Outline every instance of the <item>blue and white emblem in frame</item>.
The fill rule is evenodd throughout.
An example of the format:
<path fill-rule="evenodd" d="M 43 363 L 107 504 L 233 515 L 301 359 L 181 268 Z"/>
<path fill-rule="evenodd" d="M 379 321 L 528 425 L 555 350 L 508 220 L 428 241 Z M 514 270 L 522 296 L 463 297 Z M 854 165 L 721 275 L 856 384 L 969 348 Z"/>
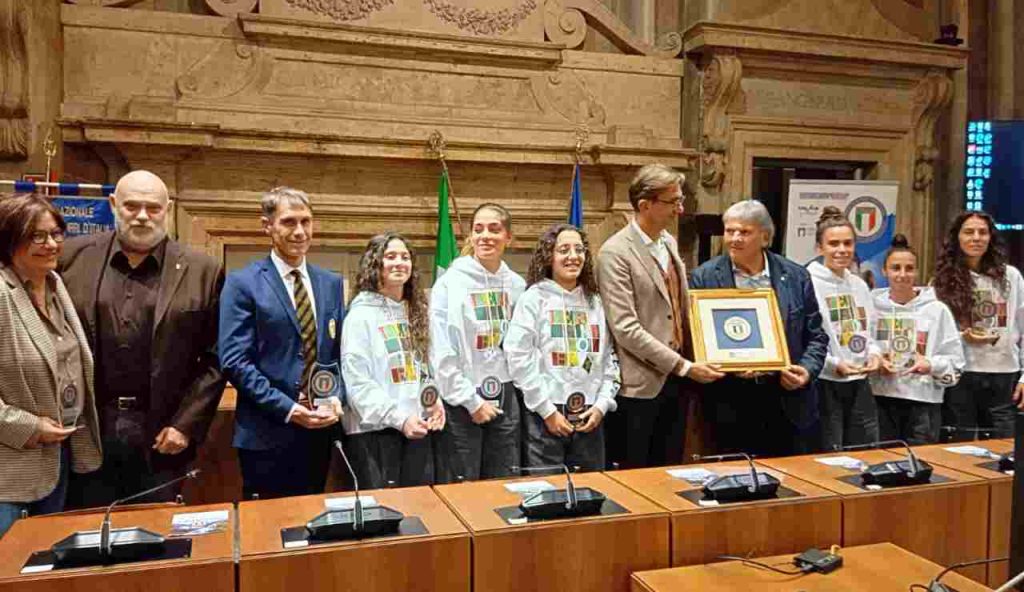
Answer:
<path fill-rule="evenodd" d="M 327 400 L 333 397 L 341 399 L 342 393 L 340 367 L 338 363 L 324 364 L 316 362 L 310 378 L 309 391 L 313 408 L 328 404 Z"/>
<path fill-rule="evenodd" d="M 850 339 L 848 346 L 849 349 L 852 353 L 857 354 L 863 353 L 866 349 L 867 345 L 867 339 L 862 335 L 853 335 Z"/>
<path fill-rule="evenodd" d="M 763 347 L 763 340 L 759 330 L 757 315 L 755 309 L 731 309 L 722 308 L 713 311 L 714 330 L 719 347 L 726 350 L 733 349 L 755 349 Z"/>

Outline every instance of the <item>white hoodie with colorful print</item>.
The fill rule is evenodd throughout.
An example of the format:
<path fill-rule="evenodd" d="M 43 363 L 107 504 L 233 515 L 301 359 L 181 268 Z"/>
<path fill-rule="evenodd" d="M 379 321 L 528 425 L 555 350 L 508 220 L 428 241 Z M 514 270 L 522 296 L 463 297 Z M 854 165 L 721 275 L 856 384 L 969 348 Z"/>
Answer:
<path fill-rule="evenodd" d="M 840 376 L 836 371 L 837 364 L 841 361 L 857 366 L 866 365 L 869 355 L 879 355 L 880 351 L 871 333 L 875 313 L 870 289 L 864 281 L 848 270 L 844 270 L 843 275 L 838 276 L 820 262 L 812 262 L 807 268 L 811 276 L 824 328 L 829 337 L 829 347 L 820 379 L 836 382 L 850 382 L 865 378 L 865 375 Z"/>

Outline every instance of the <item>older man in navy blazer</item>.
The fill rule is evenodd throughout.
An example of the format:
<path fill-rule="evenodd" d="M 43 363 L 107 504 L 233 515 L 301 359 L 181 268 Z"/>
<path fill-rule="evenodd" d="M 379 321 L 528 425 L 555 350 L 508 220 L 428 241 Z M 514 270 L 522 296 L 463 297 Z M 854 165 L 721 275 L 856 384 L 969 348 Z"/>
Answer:
<path fill-rule="evenodd" d="M 335 426 L 341 414 L 341 400 L 333 397 L 325 405 L 314 408 L 308 386 L 315 367 L 339 363 L 341 326 L 344 314 L 342 279 L 339 275 L 307 263 L 306 256 L 313 234 L 313 216 L 309 198 L 303 191 L 283 187 L 272 190 L 262 197 L 262 225 L 274 244 L 269 256 L 229 275 L 221 295 L 219 353 L 224 374 L 238 391 L 234 445 L 238 450 L 245 500 L 257 496 L 262 499 L 323 492 Z"/>
<path fill-rule="evenodd" d="M 775 291 L 785 329 L 791 365 L 778 373 L 745 373 L 730 376 L 707 388 L 707 399 L 718 448 L 724 452 L 741 451 L 764 456 L 779 456 L 814 452 L 819 446 L 819 422 L 818 399 L 814 383 L 823 365 L 828 344 L 810 277 L 805 268 L 767 250 L 774 235 L 774 225 L 766 208 L 756 199 L 735 203 L 723 213 L 724 239 L 727 253 L 706 262 L 693 272 L 690 289 L 731 288 L 752 289 L 769 288 Z"/>

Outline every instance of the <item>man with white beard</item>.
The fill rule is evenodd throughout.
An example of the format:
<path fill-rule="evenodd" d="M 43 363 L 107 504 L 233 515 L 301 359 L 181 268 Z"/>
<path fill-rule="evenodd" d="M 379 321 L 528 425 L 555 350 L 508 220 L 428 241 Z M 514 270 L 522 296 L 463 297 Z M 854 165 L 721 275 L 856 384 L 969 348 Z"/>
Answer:
<path fill-rule="evenodd" d="M 219 298 L 225 275 L 217 261 L 167 238 L 168 189 L 161 179 L 152 173 L 140 170 L 122 176 L 110 198 L 117 230 L 67 240 L 58 267 L 83 324 L 96 361 L 95 382 L 96 404 L 99 409 L 104 461 L 100 471 L 78 476 L 69 483 L 68 507 L 94 507 L 149 488 L 183 473 L 195 458 L 196 448 L 206 435 L 225 384 L 216 353 Z M 141 501 L 170 501 L 181 491 L 172 486 Z"/>

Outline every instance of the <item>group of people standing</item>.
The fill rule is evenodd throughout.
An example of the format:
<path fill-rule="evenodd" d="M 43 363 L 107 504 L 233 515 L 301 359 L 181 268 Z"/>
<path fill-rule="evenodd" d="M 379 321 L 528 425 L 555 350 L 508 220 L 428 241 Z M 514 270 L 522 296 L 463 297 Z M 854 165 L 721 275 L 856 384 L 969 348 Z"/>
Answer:
<path fill-rule="evenodd" d="M 21 196 L 0 200 L 0 325 L 11 338 L 0 339 L 0 461 L 0 535 L 21 515 L 103 504 L 177 475 L 195 458 L 227 379 L 237 390 L 235 437 L 246 500 L 323 492 L 334 441 L 341 440 L 362 488 L 403 486 L 518 475 L 523 467 L 627 468 L 681 463 L 689 398 L 702 396 L 713 448 L 764 455 L 798 454 L 891 438 L 936 442 L 941 424 L 1011 435 L 1014 405 L 1021 402 L 1021 274 L 1007 262 L 992 220 L 983 212 L 965 212 L 955 220 L 938 261 L 933 287 L 917 286 L 917 256 L 898 235 L 883 264 L 891 288 L 872 291 L 849 270 L 856 242 L 853 227 L 835 208 L 825 208 L 815 238 L 822 260 L 804 267 L 767 250 L 775 233 L 771 217 L 760 201 L 739 201 L 724 212 L 724 253 L 688 274 L 672 234 L 683 208 L 683 175 L 661 164 L 641 167 L 628 190 L 634 218 L 594 254 L 585 231 L 557 223 L 540 235 L 525 280 L 502 260 L 513 238 L 511 213 L 499 204 L 485 202 L 474 211 L 464 253 L 439 275 L 427 296 L 411 241 L 392 231 L 373 236 L 365 248 L 348 305 L 341 277 L 306 260 L 314 232 L 312 203 L 304 192 L 282 186 L 263 195 L 260 222 L 272 245 L 269 255 L 225 276 L 216 261 L 166 238 L 167 188 L 151 173 L 136 170 L 120 180 L 111 199 L 118 224 L 114 232 L 65 240 L 66 223 L 44 196 Z M 727 372 L 692 358 L 688 290 L 705 288 L 774 289 L 792 364 L 779 372 Z"/>

